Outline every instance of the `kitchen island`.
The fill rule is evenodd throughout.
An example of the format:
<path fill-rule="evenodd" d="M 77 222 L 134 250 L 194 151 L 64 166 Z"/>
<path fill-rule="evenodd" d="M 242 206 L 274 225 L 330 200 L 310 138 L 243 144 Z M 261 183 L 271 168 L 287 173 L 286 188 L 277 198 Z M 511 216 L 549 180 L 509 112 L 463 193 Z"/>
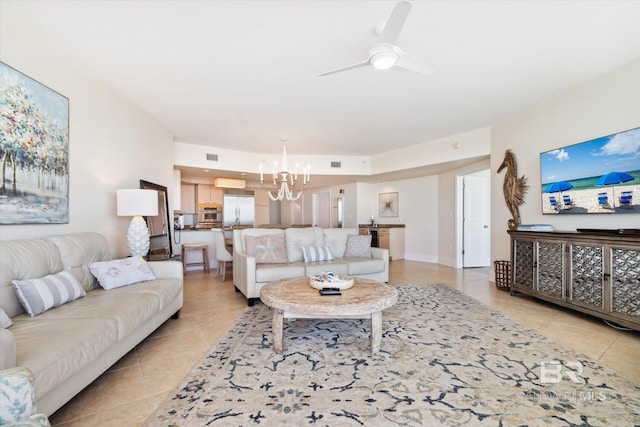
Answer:
<path fill-rule="evenodd" d="M 181 253 L 182 244 L 187 244 L 202 243 L 208 245 L 209 263 L 210 269 L 214 270 L 217 266 L 217 261 L 215 249 L 214 235 L 210 228 L 202 228 L 198 229 L 194 228 L 190 229 L 186 228 L 182 230 L 174 230 L 174 253 L 179 254 Z M 187 256 L 187 262 L 197 262 L 201 261 L 201 252 L 188 251 Z M 187 268 L 184 272 L 191 271 L 201 270 L 203 267 L 196 266 Z"/>

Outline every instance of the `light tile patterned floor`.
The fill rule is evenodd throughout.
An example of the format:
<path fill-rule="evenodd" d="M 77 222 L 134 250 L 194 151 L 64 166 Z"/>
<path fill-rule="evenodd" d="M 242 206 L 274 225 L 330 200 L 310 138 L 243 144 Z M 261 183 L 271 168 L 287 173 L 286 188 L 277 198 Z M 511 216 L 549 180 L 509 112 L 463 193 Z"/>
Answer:
<path fill-rule="evenodd" d="M 225 283 L 214 277 L 215 272 L 207 273 L 196 271 L 185 274 L 185 300 L 180 319 L 168 321 L 109 370 L 50 418 L 53 426 L 139 426 L 154 411 L 233 322 L 246 306 L 246 301 L 240 293 L 235 293 L 230 273 Z M 487 304 L 532 328 L 603 363 L 640 383 L 640 333 L 617 330 L 606 325 L 602 321 L 544 302 L 523 296 L 513 297 L 507 292 L 498 291 L 493 283 L 488 281 L 489 268 L 471 269 L 455 269 L 436 264 L 411 261 L 392 261 L 390 265 L 391 284 L 422 284 L 445 283 Z"/>

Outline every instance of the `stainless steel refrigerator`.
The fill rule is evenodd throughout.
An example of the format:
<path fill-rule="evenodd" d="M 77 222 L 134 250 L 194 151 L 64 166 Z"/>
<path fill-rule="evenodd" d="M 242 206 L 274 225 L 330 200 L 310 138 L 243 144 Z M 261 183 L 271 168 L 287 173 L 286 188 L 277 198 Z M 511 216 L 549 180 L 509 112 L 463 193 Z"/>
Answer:
<path fill-rule="evenodd" d="M 255 225 L 255 199 L 253 194 L 224 194 L 223 217 L 223 226 L 240 225 Z"/>

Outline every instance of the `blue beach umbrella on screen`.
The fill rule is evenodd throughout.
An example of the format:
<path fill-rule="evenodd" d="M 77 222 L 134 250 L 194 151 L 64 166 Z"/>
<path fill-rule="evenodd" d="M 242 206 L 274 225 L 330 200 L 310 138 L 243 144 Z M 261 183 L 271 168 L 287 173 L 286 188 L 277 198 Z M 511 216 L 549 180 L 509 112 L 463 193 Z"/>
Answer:
<path fill-rule="evenodd" d="M 573 186 L 572 184 L 564 181 L 557 181 L 559 182 L 554 182 L 548 185 L 545 190 L 545 193 L 554 193 L 566 191 L 574 187 Z"/>
<path fill-rule="evenodd" d="M 634 180 L 634 176 L 624 172 L 609 172 L 598 179 L 595 184 L 597 186 L 607 186 L 611 185 L 613 186 Z M 615 204 L 615 187 L 613 189 L 613 199 Z"/>
<path fill-rule="evenodd" d="M 632 175 L 622 172 L 611 172 L 604 175 L 597 180 L 595 184 L 597 186 L 614 185 L 631 181 L 635 179 Z"/>

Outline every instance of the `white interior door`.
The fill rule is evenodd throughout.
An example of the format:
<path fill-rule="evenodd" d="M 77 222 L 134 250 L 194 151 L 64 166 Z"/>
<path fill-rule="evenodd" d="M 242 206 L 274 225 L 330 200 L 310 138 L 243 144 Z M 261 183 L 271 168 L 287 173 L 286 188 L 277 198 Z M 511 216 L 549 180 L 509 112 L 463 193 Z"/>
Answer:
<path fill-rule="evenodd" d="M 291 224 L 303 224 L 303 205 L 304 193 L 298 200 L 290 202 L 291 208 Z"/>
<path fill-rule="evenodd" d="M 313 200 L 314 206 L 313 225 L 324 228 L 331 228 L 331 213 L 330 196 L 330 192 L 319 192 L 314 194 Z"/>
<path fill-rule="evenodd" d="M 464 204 L 463 237 L 463 267 L 481 267 L 490 266 L 490 231 L 489 227 L 490 219 L 490 179 L 488 173 L 482 173 L 464 176 Z"/>

